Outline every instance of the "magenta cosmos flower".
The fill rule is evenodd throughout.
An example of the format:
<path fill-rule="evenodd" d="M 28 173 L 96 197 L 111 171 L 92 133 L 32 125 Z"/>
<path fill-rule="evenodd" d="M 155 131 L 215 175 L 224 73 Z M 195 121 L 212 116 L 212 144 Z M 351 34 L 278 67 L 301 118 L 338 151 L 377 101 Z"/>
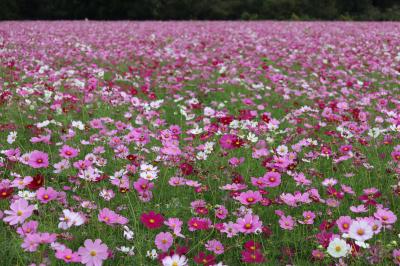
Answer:
<path fill-rule="evenodd" d="M 46 189 L 42 187 L 40 188 L 39 188 L 36 194 L 37 199 L 42 203 L 48 203 L 48 202 L 53 200 L 57 198 L 58 194 L 58 192 L 51 187 L 49 187 Z"/>
<path fill-rule="evenodd" d="M 35 150 L 31 152 L 28 160 L 28 164 L 33 168 L 47 168 L 49 164 L 48 158 L 48 154 L 40 151 Z"/>
<path fill-rule="evenodd" d="M 9 206 L 11 210 L 7 210 L 3 212 L 7 215 L 3 220 L 11 225 L 14 225 L 19 223 L 23 223 L 26 219 L 32 215 L 34 209 L 34 205 L 29 205 L 28 201 L 24 199 L 18 199 Z"/>
<path fill-rule="evenodd" d="M 63 145 L 63 146 L 59 151 L 59 153 L 60 157 L 65 158 L 67 159 L 76 157 L 78 154 L 78 150 L 71 147 L 67 145 Z"/>
<path fill-rule="evenodd" d="M 227 149 L 232 149 L 240 147 L 243 143 L 244 142 L 235 135 L 231 134 L 226 134 L 221 137 L 219 142 L 222 148 Z"/>
<path fill-rule="evenodd" d="M 280 185 L 281 181 L 281 175 L 277 172 L 267 172 L 263 177 L 265 183 L 267 187 L 276 187 Z"/>
<path fill-rule="evenodd" d="M 166 253 L 171 246 L 173 242 L 173 237 L 171 233 L 167 232 L 160 232 L 155 238 L 155 243 L 158 249 Z"/>
<path fill-rule="evenodd" d="M 241 193 L 236 199 L 240 201 L 242 204 L 247 205 L 251 205 L 255 204 L 261 200 L 262 200 L 262 196 L 260 192 L 256 191 L 253 191 L 249 190 L 249 191 Z"/>
<path fill-rule="evenodd" d="M 81 257 L 81 263 L 86 265 L 87 266 L 100 266 L 104 263 L 102 262 L 107 259 L 108 255 L 108 249 L 107 245 L 103 243 L 100 239 L 96 239 L 94 242 L 90 239 L 86 239 L 84 243 L 84 247 L 80 247 L 78 251 L 78 253 Z"/>

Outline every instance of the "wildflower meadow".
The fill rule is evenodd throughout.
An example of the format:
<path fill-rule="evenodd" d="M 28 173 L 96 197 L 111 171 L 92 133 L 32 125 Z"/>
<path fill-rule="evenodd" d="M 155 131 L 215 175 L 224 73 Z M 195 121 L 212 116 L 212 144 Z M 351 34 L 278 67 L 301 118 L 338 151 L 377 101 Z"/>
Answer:
<path fill-rule="evenodd" d="M 8 21 L 0 23 L 0 265 L 145 265 L 182 266 L 295 265 L 400 265 L 400 231 L 398 218 L 400 208 L 400 22 L 227 22 L 151 22 L 39 21 L 25 22 Z"/>

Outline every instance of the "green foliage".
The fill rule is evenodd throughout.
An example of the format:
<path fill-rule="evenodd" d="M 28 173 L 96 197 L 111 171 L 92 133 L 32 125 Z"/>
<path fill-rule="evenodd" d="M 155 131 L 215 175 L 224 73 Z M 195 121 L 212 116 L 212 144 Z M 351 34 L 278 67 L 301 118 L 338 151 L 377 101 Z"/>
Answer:
<path fill-rule="evenodd" d="M 101 20 L 131 19 L 138 20 L 184 20 L 197 19 L 201 20 L 230 19 L 255 20 L 260 19 L 293 20 L 305 19 L 330 20 L 400 20 L 400 4 L 398 0 L 93 0 L 89 1 L 71 0 L 1 0 L 0 5 L 0 20 L 19 19 L 82 19 L 87 18 Z"/>

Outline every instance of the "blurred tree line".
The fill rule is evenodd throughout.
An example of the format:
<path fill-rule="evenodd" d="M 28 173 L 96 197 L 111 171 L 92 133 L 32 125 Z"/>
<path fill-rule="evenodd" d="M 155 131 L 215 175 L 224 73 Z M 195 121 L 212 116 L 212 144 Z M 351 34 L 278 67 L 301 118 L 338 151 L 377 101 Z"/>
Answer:
<path fill-rule="evenodd" d="M 229 20 L 234 19 L 251 20 L 262 19 L 287 20 L 400 20 L 400 0 L 0 0 L 0 19 L 74 19 L 121 20 L 125 19 L 140 20 L 208 20 L 220 19 Z"/>

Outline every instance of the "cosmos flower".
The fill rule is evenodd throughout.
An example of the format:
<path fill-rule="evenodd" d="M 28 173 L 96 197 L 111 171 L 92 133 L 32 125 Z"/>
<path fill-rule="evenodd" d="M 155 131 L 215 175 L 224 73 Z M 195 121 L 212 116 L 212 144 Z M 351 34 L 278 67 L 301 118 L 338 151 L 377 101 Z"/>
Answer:
<path fill-rule="evenodd" d="M 225 253 L 224 252 L 224 247 L 220 241 L 213 239 L 214 240 L 209 240 L 205 245 L 205 246 L 207 250 L 212 252 L 217 255 Z"/>
<path fill-rule="evenodd" d="M 251 214 L 247 214 L 242 218 L 238 218 L 236 222 L 237 230 L 242 233 L 249 234 L 254 233 L 258 230 L 262 231 L 261 230 L 262 226 L 262 222 L 259 220 L 259 216 Z"/>
<path fill-rule="evenodd" d="M 59 152 L 60 157 L 67 159 L 73 158 L 77 156 L 78 154 L 78 150 L 71 147 L 67 145 L 63 145 Z"/>
<path fill-rule="evenodd" d="M 343 240 L 339 238 L 334 238 L 332 241 L 331 240 L 327 249 L 328 254 L 335 258 L 337 258 L 346 257 L 350 251 L 352 247 Z"/>
<path fill-rule="evenodd" d="M 188 265 L 188 261 L 186 257 L 183 255 L 181 255 L 175 254 L 171 256 L 167 256 L 162 259 L 162 261 L 161 261 L 163 266 L 186 266 Z"/>
<path fill-rule="evenodd" d="M 100 239 L 96 239 L 95 241 L 90 240 L 92 239 L 88 239 L 84 241 L 84 246 L 80 247 L 78 250 L 78 254 L 81 258 L 81 263 L 86 265 L 87 266 L 102 266 L 104 259 L 105 261 L 108 257 L 108 249 L 107 245 L 103 243 Z"/>
<path fill-rule="evenodd" d="M 370 224 L 369 224 L 365 221 L 353 221 L 350 226 L 349 231 L 349 237 L 357 241 L 363 242 L 371 238 L 372 238 L 373 234 L 372 228 Z"/>
<path fill-rule="evenodd" d="M 163 225 L 164 221 L 164 219 L 163 215 L 150 211 L 150 212 L 142 214 L 140 219 L 144 226 L 148 228 L 149 229 L 155 229 L 159 228 Z"/>
<path fill-rule="evenodd" d="M 251 205 L 255 204 L 261 200 L 262 199 L 262 195 L 257 191 L 252 191 L 250 190 L 246 192 L 242 192 L 236 199 L 240 201 L 242 204 L 247 205 Z"/>
<path fill-rule="evenodd" d="M 38 189 L 36 193 L 37 199 L 42 203 L 47 203 L 51 201 L 56 199 L 58 195 L 58 192 L 51 187 L 45 188 L 42 187 Z"/>
<path fill-rule="evenodd" d="M 62 260 L 66 263 L 78 263 L 82 260 L 77 252 L 74 252 L 70 249 L 66 248 L 62 250 L 60 249 L 56 251 L 55 256 L 57 259 Z"/>
<path fill-rule="evenodd" d="M 48 154 L 40 151 L 34 150 L 29 154 L 29 158 L 28 163 L 32 168 L 47 168 L 49 164 L 48 158 Z"/>
<path fill-rule="evenodd" d="M 169 248 L 170 248 L 173 242 L 173 237 L 171 233 L 167 232 L 162 232 L 158 234 L 157 234 L 155 238 L 155 243 L 158 249 L 159 249 L 164 252 L 167 252 Z"/>
<path fill-rule="evenodd" d="M 279 173 L 275 172 L 268 172 L 263 176 L 263 180 L 267 187 L 276 187 L 280 185 L 281 181 L 281 175 Z"/>
<path fill-rule="evenodd" d="M 128 219 L 122 216 L 107 208 L 104 208 L 99 212 L 98 217 L 99 221 L 103 222 L 109 225 L 116 224 L 121 224 L 123 225 L 128 223 Z"/>
<path fill-rule="evenodd" d="M 24 199 L 19 199 L 15 201 L 10 205 L 10 210 L 3 211 L 6 216 L 3 219 L 3 221 L 8 223 L 11 225 L 22 223 L 28 218 L 32 215 L 34 209 L 34 205 L 29 205 L 28 201 Z"/>

